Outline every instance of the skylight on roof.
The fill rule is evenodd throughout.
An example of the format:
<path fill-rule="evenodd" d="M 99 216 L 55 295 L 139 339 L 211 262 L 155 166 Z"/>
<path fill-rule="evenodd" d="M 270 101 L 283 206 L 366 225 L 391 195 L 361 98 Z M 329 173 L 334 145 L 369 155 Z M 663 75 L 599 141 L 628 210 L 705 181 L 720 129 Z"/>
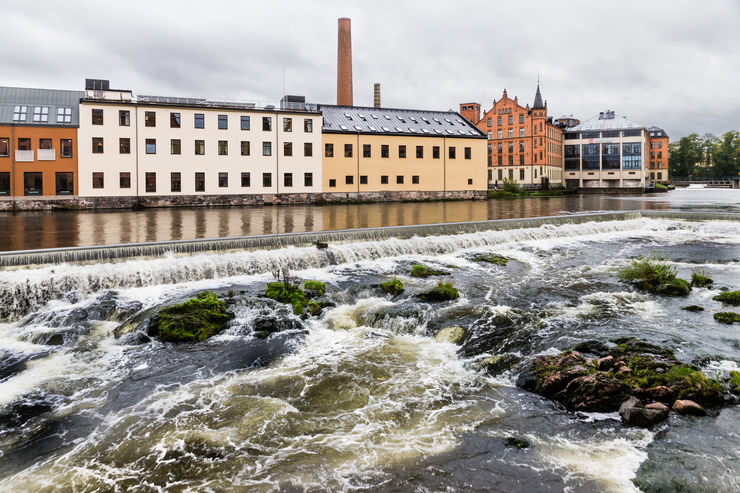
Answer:
<path fill-rule="evenodd" d="M 358 125 L 355 125 L 355 129 L 359 131 L 362 130 L 362 127 Z"/>
<path fill-rule="evenodd" d="M 371 114 L 371 117 L 374 119 L 378 119 L 378 116 L 374 114 Z"/>
<path fill-rule="evenodd" d="M 398 127 L 395 127 L 396 131 L 401 132 L 403 131 L 402 128 Z"/>
<path fill-rule="evenodd" d="M 373 126 L 369 126 L 368 128 L 372 131 L 376 131 L 376 128 Z"/>
<path fill-rule="evenodd" d="M 431 122 L 426 118 L 422 117 L 422 119 L 425 123 L 430 124 Z"/>
<path fill-rule="evenodd" d="M 388 115 L 384 115 L 387 120 L 391 120 L 391 117 Z"/>
<path fill-rule="evenodd" d="M 429 132 L 429 129 L 425 128 L 423 128 L 422 131 L 426 134 L 430 133 Z"/>
<path fill-rule="evenodd" d="M 442 133 L 441 130 L 437 129 L 435 129 L 435 131 L 437 134 L 441 134 Z"/>
<path fill-rule="evenodd" d="M 408 127 L 408 130 L 413 133 L 416 133 L 416 130 L 414 128 Z"/>
<path fill-rule="evenodd" d="M 342 124 L 341 126 L 340 124 L 340 128 L 344 130 L 348 130 L 348 127 L 347 126 Z"/>
<path fill-rule="evenodd" d="M 454 136 L 454 131 L 451 129 L 447 129 L 448 134 L 453 134 Z"/>
<path fill-rule="evenodd" d="M 435 122 L 440 123 L 441 123 L 439 119 L 435 117 L 433 118 Z"/>
<path fill-rule="evenodd" d="M 389 132 L 390 132 L 390 128 L 383 126 L 385 127 L 382 127 L 384 131 Z"/>

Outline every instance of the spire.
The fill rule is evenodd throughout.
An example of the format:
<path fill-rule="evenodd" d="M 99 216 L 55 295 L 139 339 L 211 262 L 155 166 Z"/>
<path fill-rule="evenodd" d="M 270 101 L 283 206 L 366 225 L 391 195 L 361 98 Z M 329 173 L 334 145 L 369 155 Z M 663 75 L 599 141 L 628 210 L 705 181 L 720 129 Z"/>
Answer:
<path fill-rule="evenodd" d="M 537 89 L 534 102 L 532 109 L 545 109 L 545 105 L 543 104 L 543 100 L 541 95 L 539 83 L 539 76 L 538 79 Z"/>

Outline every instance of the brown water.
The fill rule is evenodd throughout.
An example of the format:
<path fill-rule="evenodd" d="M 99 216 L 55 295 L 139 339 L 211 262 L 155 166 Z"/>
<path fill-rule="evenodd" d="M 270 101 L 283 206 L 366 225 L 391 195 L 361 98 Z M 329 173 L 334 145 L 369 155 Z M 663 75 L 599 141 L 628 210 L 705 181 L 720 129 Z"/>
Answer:
<path fill-rule="evenodd" d="M 507 200 L 409 203 L 386 203 L 314 206 L 308 205 L 223 208 L 176 208 L 95 212 L 75 211 L 0 213 L 0 251 L 178 240 L 375 227 L 547 216 L 594 211 L 660 209 L 729 211 L 740 212 L 740 190 L 684 189 L 665 194 L 639 195 L 585 195 Z"/>

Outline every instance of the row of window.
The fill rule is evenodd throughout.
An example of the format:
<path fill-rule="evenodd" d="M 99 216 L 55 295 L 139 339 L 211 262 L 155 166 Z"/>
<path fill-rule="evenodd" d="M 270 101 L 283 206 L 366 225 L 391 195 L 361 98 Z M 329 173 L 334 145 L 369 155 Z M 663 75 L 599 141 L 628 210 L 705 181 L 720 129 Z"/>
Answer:
<path fill-rule="evenodd" d="M 621 149 L 619 143 L 605 143 L 603 144 L 564 145 L 565 151 L 564 168 L 568 170 L 579 170 L 620 169 L 620 161 L 622 169 L 627 170 L 642 169 L 641 143 L 621 143 Z"/>
<path fill-rule="evenodd" d="M 632 137 L 638 137 L 642 135 L 642 129 L 629 129 L 624 131 L 617 130 L 613 130 L 598 132 L 599 131 L 579 132 L 566 132 L 564 138 L 567 140 L 586 139 L 607 138 Z"/>
<path fill-rule="evenodd" d="M 157 172 L 145 172 L 145 191 L 148 193 L 156 193 L 157 189 Z M 178 172 L 170 172 L 170 192 L 182 192 L 182 173 Z M 204 172 L 194 172 L 194 188 L 195 192 L 205 192 L 206 176 Z M 92 172 L 92 185 L 93 189 L 101 189 L 105 188 L 105 176 L 103 172 Z M 119 188 L 124 189 L 131 189 L 131 172 L 121 172 L 119 175 Z M 229 172 L 219 172 L 217 177 L 218 181 L 218 187 L 225 188 L 229 186 Z M 240 172 L 240 182 L 242 188 L 251 187 L 251 172 Z M 272 173 L 266 172 L 262 174 L 262 183 L 263 187 L 272 187 Z M 293 187 L 293 173 L 283 173 L 283 187 Z M 305 187 L 313 187 L 313 173 L 307 172 L 303 174 Z"/>
<path fill-rule="evenodd" d="M 157 112 L 153 111 L 145 111 L 144 116 L 144 123 L 146 127 L 156 127 Z M 92 109 L 92 125 L 104 125 L 104 114 L 103 109 Z M 131 117 L 130 110 L 119 110 L 119 126 L 130 126 Z M 170 128 L 181 128 L 181 113 L 177 112 L 170 112 L 169 116 Z M 194 128 L 199 129 L 205 129 L 205 113 L 194 113 Z M 217 119 L 218 123 L 218 129 L 227 130 L 229 127 L 229 115 L 225 114 L 219 114 Z M 246 115 L 240 115 L 240 130 L 251 130 L 251 125 L 250 116 Z M 289 117 L 283 117 L 283 132 L 293 132 L 293 118 Z M 262 117 L 262 131 L 272 131 L 272 117 Z M 304 132 L 309 133 L 313 133 L 313 120 L 306 118 L 303 123 Z"/>
<path fill-rule="evenodd" d="M 372 145 L 363 143 L 362 152 L 362 158 L 372 158 Z M 390 146 L 383 143 L 380 147 L 380 158 L 390 158 Z M 325 157 L 334 157 L 334 143 L 325 143 Z M 344 158 L 353 158 L 353 144 L 344 144 Z M 407 145 L 398 145 L 398 158 L 405 159 L 407 156 Z M 424 146 L 420 145 L 415 147 L 415 154 L 417 159 L 424 159 Z M 432 159 L 440 159 L 440 146 L 432 146 Z M 448 159 L 456 159 L 456 147 L 450 146 L 448 149 Z M 464 159 L 472 159 L 472 147 L 464 147 Z"/>
<path fill-rule="evenodd" d="M 653 149 L 662 149 L 662 142 L 660 141 L 651 141 L 650 144 L 650 148 Z"/>
<path fill-rule="evenodd" d="M 28 196 L 39 195 L 43 195 L 43 172 L 25 172 L 23 177 L 24 191 L 24 195 Z M 55 195 L 72 195 L 74 192 L 74 173 L 70 172 L 55 172 Z M 6 196 L 10 195 L 10 172 L 0 172 L 0 196 Z"/>
<path fill-rule="evenodd" d="M 49 123 L 49 107 L 35 106 L 33 112 L 33 117 L 32 121 L 36 123 Z M 24 105 L 17 105 L 14 107 L 13 118 L 13 122 L 24 122 L 27 120 L 28 106 Z M 57 123 L 71 123 L 72 112 L 72 108 L 60 107 L 62 108 L 57 108 Z"/>
<path fill-rule="evenodd" d="M 518 157 L 518 165 L 525 165 L 525 156 L 521 153 Z M 508 165 L 510 166 L 514 165 L 515 155 L 508 155 Z M 497 157 L 497 165 L 502 167 L 503 163 L 503 156 L 499 155 Z M 493 156 L 489 154 L 488 159 L 488 166 L 493 166 Z M 534 152 L 533 156 L 533 160 L 534 164 L 538 164 L 538 154 Z M 541 150 L 539 153 L 539 162 L 543 162 L 543 153 Z"/>
<path fill-rule="evenodd" d="M 60 156 L 63 158 L 73 158 L 73 143 L 72 139 L 60 139 Z M 31 138 L 17 138 L 17 150 L 28 151 L 33 150 Z M 9 138 L 3 137 L 0 140 L 0 157 L 8 157 L 10 154 L 10 142 Z M 38 149 L 47 150 L 53 149 L 52 139 L 48 138 L 40 138 L 39 141 Z"/>
<path fill-rule="evenodd" d="M 519 124 L 524 124 L 525 120 L 524 114 L 519 113 Z M 512 125 L 513 123 L 513 115 L 509 115 L 507 119 L 507 124 Z M 502 120 L 502 116 L 497 116 L 497 125 L 500 126 L 503 124 Z M 488 116 L 487 121 L 487 127 L 492 127 L 492 118 Z M 503 110 L 499 110 L 499 114 L 501 114 Z M 506 110 L 511 111 L 510 107 Z"/>
<path fill-rule="evenodd" d="M 101 137 L 92 137 L 92 154 L 104 154 L 104 139 Z M 119 138 L 119 154 L 131 154 L 131 138 Z M 182 143 L 181 139 L 170 139 L 170 154 L 175 155 L 182 155 Z M 157 139 L 145 139 L 145 154 L 157 154 Z M 194 140 L 194 155 L 205 155 L 205 140 Z M 225 156 L 229 154 L 229 142 L 224 140 L 218 140 L 218 155 Z M 240 154 L 243 156 L 251 156 L 251 145 L 250 141 L 240 141 Z M 288 157 L 293 156 L 293 142 L 283 142 L 283 156 Z M 272 142 L 262 142 L 262 156 L 272 156 Z M 303 144 L 303 157 L 309 157 L 313 156 L 313 144 L 309 142 Z"/>
<path fill-rule="evenodd" d="M 354 175 L 345 175 L 345 185 L 354 185 Z M 368 175 L 359 175 L 359 185 L 368 185 Z M 380 184 L 384 185 L 389 183 L 389 175 L 380 175 Z M 412 175 L 411 180 L 411 184 L 420 184 L 420 175 Z M 405 178 L 403 175 L 396 175 L 396 184 L 404 184 Z M 336 188 L 336 179 L 329 179 L 329 188 Z"/>

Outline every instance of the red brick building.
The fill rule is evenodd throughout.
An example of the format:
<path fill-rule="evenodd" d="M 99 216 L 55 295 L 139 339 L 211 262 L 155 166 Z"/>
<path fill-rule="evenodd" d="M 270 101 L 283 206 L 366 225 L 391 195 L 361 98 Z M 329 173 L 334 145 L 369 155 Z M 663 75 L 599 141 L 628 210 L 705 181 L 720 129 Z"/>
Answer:
<path fill-rule="evenodd" d="M 659 183 L 666 183 L 669 181 L 668 170 L 668 148 L 669 138 L 667 134 L 663 129 L 654 126 L 647 129 L 648 137 L 649 159 L 648 164 L 650 180 Z"/>

